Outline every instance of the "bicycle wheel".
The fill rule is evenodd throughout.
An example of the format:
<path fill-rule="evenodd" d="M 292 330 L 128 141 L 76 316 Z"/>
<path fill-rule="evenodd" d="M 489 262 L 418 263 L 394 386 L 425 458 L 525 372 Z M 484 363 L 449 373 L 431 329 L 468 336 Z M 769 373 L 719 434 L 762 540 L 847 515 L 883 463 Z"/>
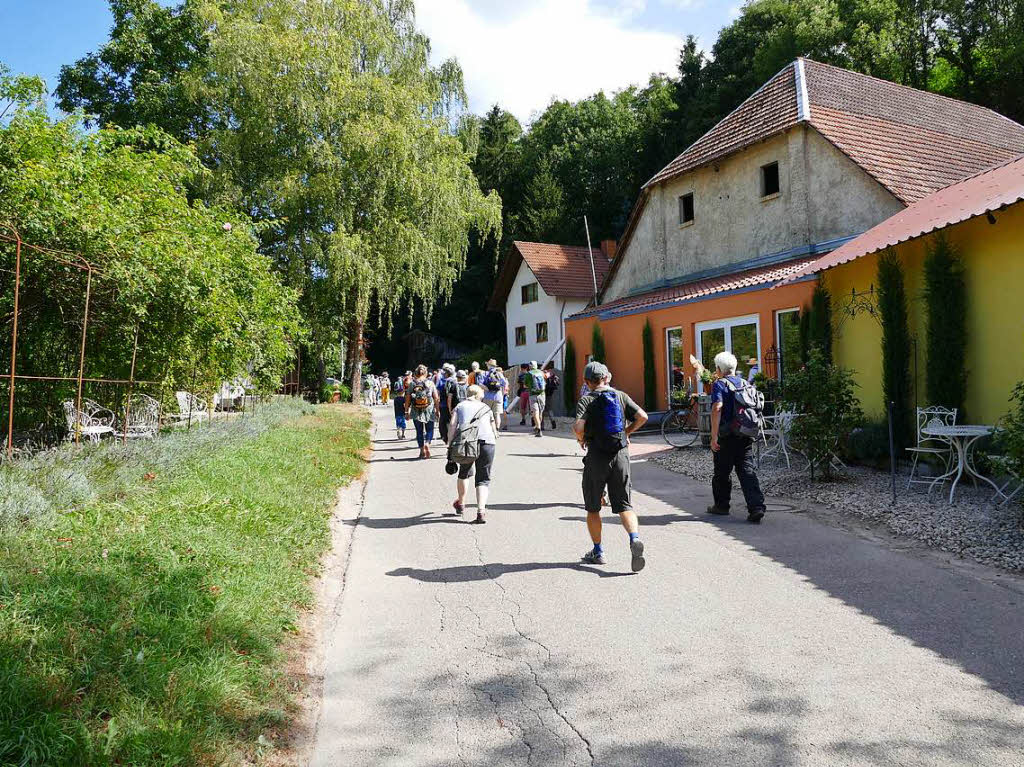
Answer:
<path fill-rule="evenodd" d="M 698 422 L 696 411 L 692 409 L 672 410 L 662 422 L 661 428 L 663 437 L 667 443 L 676 448 L 683 448 L 688 447 L 696 443 L 699 437 Z"/>

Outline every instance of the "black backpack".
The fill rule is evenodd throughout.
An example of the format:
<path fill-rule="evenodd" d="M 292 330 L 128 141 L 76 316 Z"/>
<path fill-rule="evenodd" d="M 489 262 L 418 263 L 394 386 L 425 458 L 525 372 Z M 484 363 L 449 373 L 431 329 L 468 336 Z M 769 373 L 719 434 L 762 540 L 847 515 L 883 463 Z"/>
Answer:
<path fill-rule="evenodd" d="M 448 392 L 452 399 L 452 409 L 468 397 L 468 384 L 461 384 L 454 380 L 448 381 Z"/>

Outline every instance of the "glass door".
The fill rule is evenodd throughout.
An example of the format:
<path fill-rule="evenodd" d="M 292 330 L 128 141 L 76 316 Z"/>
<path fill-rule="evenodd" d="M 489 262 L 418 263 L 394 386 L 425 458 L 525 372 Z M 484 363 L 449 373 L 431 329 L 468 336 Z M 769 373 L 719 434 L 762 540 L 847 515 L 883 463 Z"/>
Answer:
<path fill-rule="evenodd" d="M 738 362 L 737 375 L 747 378 L 752 365 L 751 360 L 760 361 L 760 345 L 758 316 L 749 316 L 718 321 L 701 323 L 696 326 L 698 356 L 708 370 L 715 372 L 714 357 L 721 352 L 729 349 L 736 357 Z"/>

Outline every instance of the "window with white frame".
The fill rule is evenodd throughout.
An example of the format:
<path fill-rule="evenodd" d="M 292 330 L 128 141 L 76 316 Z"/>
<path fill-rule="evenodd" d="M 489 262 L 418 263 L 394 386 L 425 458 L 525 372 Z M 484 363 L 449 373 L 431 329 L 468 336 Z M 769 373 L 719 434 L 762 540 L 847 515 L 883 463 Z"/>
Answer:
<path fill-rule="evenodd" d="M 684 395 L 686 386 L 686 362 L 684 348 L 683 331 L 681 327 L 666 328 L 667 388 L 670 407 L 683 402 L 680 398 Z"/>
<path fill-rule="evenodd" d="M 515 341 L 515 346 L 525 346 L 527 343 L 527 337 L 526 326 L 519 326 L 514 329 Z"/>
<path fill-rule="evenodd" d="M 736 356 L 738 363 L 737 375 L 746 378 L 751 366 L 750 360 L 760 361 L 760 348 L 759 319 L 758 314 L 701 323 L 695 326 L 697 356 L 708 370 L 715 371 L 714 358 L 719 353 L 728 349 Z"/>
<path fill-rule="evenodd" d="M 786 376 L 798 371 L 801 365 L 799 350 L 799 320 L 800 310 L 796 308 L 776 311 L 776 336 L 779 355 L 779 363 L 778 372 L 780 380 L 785 380 Z"/>

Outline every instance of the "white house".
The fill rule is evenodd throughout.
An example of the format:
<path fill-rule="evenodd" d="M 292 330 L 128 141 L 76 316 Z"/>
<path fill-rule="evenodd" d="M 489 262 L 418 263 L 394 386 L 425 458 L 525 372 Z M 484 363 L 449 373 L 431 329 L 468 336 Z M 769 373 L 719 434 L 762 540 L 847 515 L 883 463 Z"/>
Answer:
<path fill-rule="evenodd" d="M 499 273 L 489 307 L 504 314 L 507 326 L 508 365 L 512 366 L 533 360 L 541 363 L 553 357 L 559 370 L 563 367 L 564 351 L 560 346 L 564 337 L 564 322 L 567 317 L 586 308 L 595 298 L 595 283 L 600 288 L 608 273 L 615 246 L 614 241 L 606 241 L 591 252 L 588 248 L 516 241 Z"/>

